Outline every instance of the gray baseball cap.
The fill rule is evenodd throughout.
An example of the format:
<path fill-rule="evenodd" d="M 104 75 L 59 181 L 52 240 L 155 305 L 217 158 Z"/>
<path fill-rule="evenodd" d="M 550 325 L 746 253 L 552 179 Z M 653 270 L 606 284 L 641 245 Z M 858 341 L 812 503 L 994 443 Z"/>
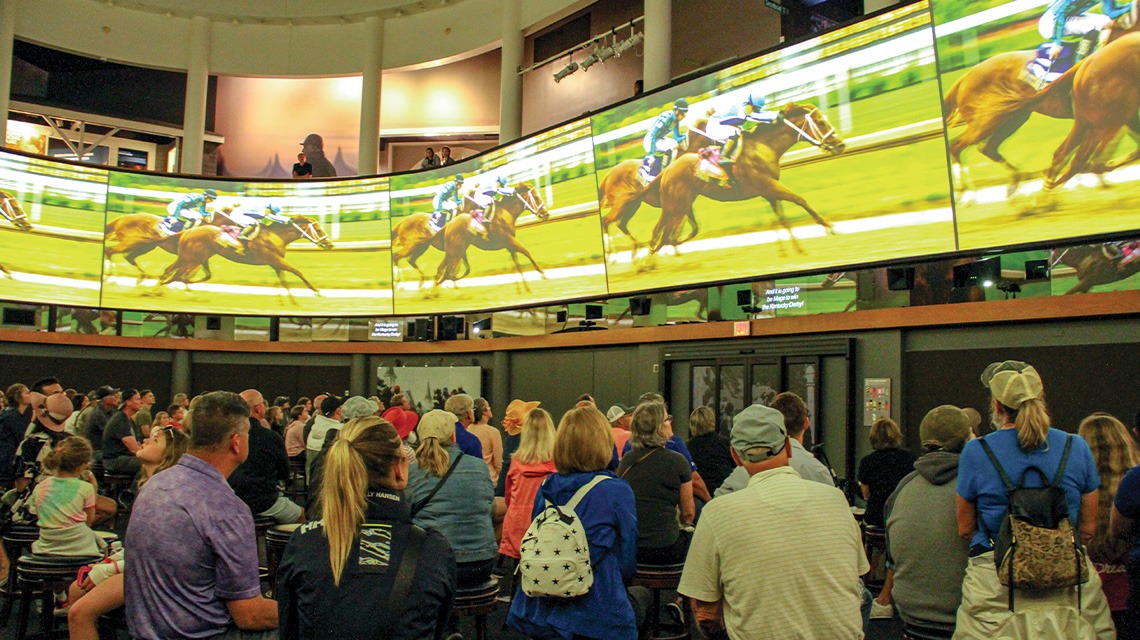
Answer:
<path fill-rule="evenodd" d="M 730 437 L 731 446 L 739 454 L 741 458 L 750 462 L 761 462 L 781 452 L 787 444 L 788 435 L 785 427 L 783 414 L 779 411 L 761 404 L 753 404 L 734 416 Z M 767 452 L 756 451 L 747 452 L 759 448 L 766 448 Z"/>

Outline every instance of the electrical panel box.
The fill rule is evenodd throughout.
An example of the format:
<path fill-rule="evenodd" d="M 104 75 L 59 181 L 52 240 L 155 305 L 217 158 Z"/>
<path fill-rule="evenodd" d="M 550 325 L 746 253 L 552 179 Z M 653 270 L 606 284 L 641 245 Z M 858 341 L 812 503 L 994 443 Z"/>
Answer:
<path fill-rule="evenodd" d="M 864 379 L 863 420 L 864 426 L 869 427 L 877 420 L 881 418 L 889 418 L 891 413 L 891 378 L 868 378 Z"/>

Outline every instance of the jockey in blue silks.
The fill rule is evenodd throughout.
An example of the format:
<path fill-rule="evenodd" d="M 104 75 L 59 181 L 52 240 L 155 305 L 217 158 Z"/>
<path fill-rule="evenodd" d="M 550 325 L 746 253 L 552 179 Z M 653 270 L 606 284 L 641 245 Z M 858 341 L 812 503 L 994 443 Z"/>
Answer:
<path fill-rule="evenodd" d="M 209 214 L 208 205 L 218 198 L 214 189 L 207 189 L 200 193 L 190 193 L 170 203 L 167 207 L 168 213 L 160 225 L 170 233 L 176 233 L 188 227 L 192 227 Z"/>
<path fill-rule="evenodd" d="M 1115 19 L 1131 10 L 1131 2 L 1119 3 L 1115 0 L 1053 0 L 1039 22 L 1039 31 L 1043 37 L 1050 41 L 1049 60 L 1055 60 L 1061 54 L 1064 37 L 1080 37 L 1081 41 L 1078 46 L 1073 61 L 1074 65 L 1092 53 L 1097 48 L 1105 43 L 1109 34 L 1109 28 Z M 1103 13 L 1099 14 L 1086 12 L 1099 3 Z"/>
<path fill-rule="evenodd" d="M 433 199 L 433 208 L 432 223 L 437 229 L 441 229 L 453 216 L 462 203 L 463 196 L 459 193 L 465 179 L 462 174 L 456 174 L 453 179 L 443 185 Z"/>
<path fill-rule="evenodd" d="M 655 118 L 650 128 L 643 139 L 643 144 L 646 154 L 643 158 L 643 163 L 640 170 L 646 181 L 652 180 L 669 161 L 674 150 L 685 140 L 685 135 L 681 133 L 680 122 L 684 119 L 689 107 L 688 102 L 683 98 L 675 101 L 671 110 L 662 113 Z"/>

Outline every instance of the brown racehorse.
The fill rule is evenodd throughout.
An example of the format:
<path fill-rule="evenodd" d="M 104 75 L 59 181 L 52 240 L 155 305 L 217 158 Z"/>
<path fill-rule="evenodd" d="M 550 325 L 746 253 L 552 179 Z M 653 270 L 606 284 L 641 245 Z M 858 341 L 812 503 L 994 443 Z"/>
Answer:
<path fill-rule="evenodd" d="M 0 191 L 0 217 L 10 222 L 18 229 L 22 231 L 30 231 L 32 227 L 18 199 L 13 195 L 4 191 Z"/>
<path fill-rule="evenodd" d="M 609 241 L 611 225 L 617 224 L 619 230 L 632 241 L 634 254 L 641 245 L 628 228 L 630 220 L 640 207 L 649 188 L 648 184 L 644 183 L 639 174 L 643 159 L 637 158 L 620 162 L 604 177 L 599 185 L 599 207 L 602 217 L 604 238 Z M 713 144 L 711 139 L 700 132 L 707 122 L 707 118 L 699 120 L 687 130 L 685 142 L 674 150 L 673 158 L 678 157 L 689 150 Z"/>
<path fill-rule="evenodd" d="M 1073 117 L 1068 91 L 1072 86 L 1064 86 L 1061 92 L 1052 91 L 1048 99 L 1037 102 L 1030 108 L 1023 108 L 1026 102 L 1038 93 L 1022 79 L 1026 65 L 1036 57 L 1036 51 L 1017 51 L 997 54 L 975 65 L 957 80 L 947 92 L 943 102 L 943 113 L 948 127 L 965 126 L 965 130 L 949 144 L 952 169 L 957 181 L 956 190 L 969 189 L 969 169 L 960 161 L 964 150 L 982 143 L 980 151 L 985 157 L 1007 168 L 1011 174 L 1011 180 L 1007 188 L 1007 194 L 1012 196 L 1025 175 L 999 152 L 1000 145 L 1022 126 L 1034 112 L 1054 118 L 1068 119 Z M 1121 26 L 1122 20 L 1118 19 L 1109 35 L 1110 42 L 1137 28 L 1137 23 L 1126 29 Z M 1087 59 L 1095 59 L 1099 51 Z"/>
<path fill-rule="evenodd" d="M 516 185 L 514 194 L 503 198 L 495 204 L 495 211 L 488 229 L 488 240 L 470 230 L 470 214 L 464 213 L 456 216 L 445 226 L 441 233 L 444 237 L 445 255 L 437 270 L 434 284 L 439 285 L 448 280 L 454 282 L 470 273 L 470 266 L 466 256 L 468 247 L 472 245 L 485 251 L 508 250 L 523 287 L 529 292 L 518 255 L 524 255 L 540 275 L 544 273 L 528 250 L 516 238 L 516 221 L 524 212 L 533 214 L 541 221 L 549 220 L 549 214 L 535 187 L 529 183 Z M 462 262 L 466 271 L 458 275 L 459 266 Z"/>
<path fill-rule="evenodd" d="M 1108 258 L 1104 253 L 1103 244 L 1071 247 L 1051 252 L 1050 261 L 1051 269 L 1060 263 L 1074 268 L 1078 282 L 1065 295 L 1089 292 L 1094 287 L 1120 281 L 1140 273 L 1140 260 L 1133 261 L 1122 268 L 1118 266 L 1118 259 Z"/>
<path fill-rule="evenodd" d="M 216 226 L 199 226 L 182 233 L 179 243 L 177 260 L 165 270 L 158 282 L 159 288 L 176 281 L 190 284 L 191 276 L 200 268 L 204 270 L 204 277 L 193 282 L 203 282 L 213 277 L 208 262 L 214 255 L 219 255 L 231 261 L 244 264 L 270 266 L 274 271 L 292 303 L 296 302 L 284 277 L 285 272 L 294 274 L 311 290 L 319 294 L 318 290 L 300 271 L 285 260 L 286 247 L 294 241 L 303 238 L 326 250 L 334 247 L 319 222 L 298 214 L 287 223 L 272 223 L 262 227 L 248 243 L 246 251 L 239 251 L 233 242 L 223 239 L 224 229 Z"/>
<path fill-rule="evenodd" d="M 108 267 L 112 267 L 111 257 L 122 254 L 127 261 L 139 271 L 138 284 L 151 276 L 137 262 L 138 258 L 156 249 L 160 248 L 173 255 L 177 255 L 181 234 L 189 229 L 185 228 L 178 233 L 168 234 L 161 230 L 162 216 L 144 213 L 124 214 L 110 221 L 105 228 L 104 257 Z M 225 216 L 231 209 L 227 207 L 219 211 L 215 210 L 208 217 L 201 219 L 198 225 L 207 225 L 220 226 L 231 222 Z"/>
<path fill-rule="evenodd" d="M 791 233 L 791 226 L 783 212 L 783 201 L 791 202 L 803 208 L 815 221 L 831 233 L 832 225 L 819 215 L 803 198 L 780 183 L 780 158 L 793 146 L 801 141 L 810 143 L 830 155 L 842 154 L 846 145 L 818 107 L 812 105 L 789 103 L 780 112 L 781 118 L 775 123 L 760 126 L 749 132 L 742 132 L 740 152 L 733 166 L 734 181 L 729 188 L 703 179 L 698 175 L 699 155 L 687 152 L 665 168 L 649 188 L 645 196 L 646 202 L 653 205 L 659 202 L 663 213 L 653 231 L 649 253 L 654 254 L 666 246 L 675 247 L 697 235 L 699 228 L 692 205 L 699 195 L 721 202 L 738 201 L 761 197 L 768 201 L 782 226 Z M 686 238 L 679 238 L 680 228 L 687 218 L 692 228 Z M 792 242 L 797 250 L 802 251 L 795 237 L 791 236 Z"/>
<path fill-rule="evenodd" d="M 1071 90 L 1074 123 L 1066 138 L 1054 153 L 1052 163 L 1047 172 L 1046 189 L 1050 190 L 1062 185 L 1075 175 L 1090 169 L 1090 160 L 1111 150 L 1115 137 L 1122 127 L 1128 126 L 1134 138 L 1140 140 L 1140 81 L 1140 33 L 1133 33 L 1121 37 L 1061 76 L 1030 102 L 1049 100 L 1049 93 L 1065 93 L 1069 86 Z M 1140 158 L 1140 149 L 1123 160 L 1092 167 L 1093 172 L 1100 174 Z"/>
<path fill-rule="evenodd" d="M 432 213 L 418 212 L 403 218 L 393 226 L 391 233 L 392 237 L 391 253 L 395 280 L 399 280 L 399 263 L 404 260 L 419 273 L 421 287 L 427 277 L 417 263 L 418 259 L 431 247 L 444 251 L 444 233 L 434 231 L 430 223 Z M 456 213 L 463 213 L 475 210 L 480 207 L 469 197 L 465 197 L 462 206 Z"/>

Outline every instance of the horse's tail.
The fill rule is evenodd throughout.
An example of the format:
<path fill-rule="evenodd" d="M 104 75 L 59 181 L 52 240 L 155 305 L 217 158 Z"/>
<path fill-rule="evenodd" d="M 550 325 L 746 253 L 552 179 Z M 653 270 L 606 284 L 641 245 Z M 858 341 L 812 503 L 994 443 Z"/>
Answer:
<path fill-rule="evenodd" d="M 1037 109 L 1050 100 L 1057 100 L 1059 104 L 1064 104 L 1068 108 L 1060 110 L 1072 117 L 1071 99 L 1074 86 L 1075 75 L 1082 66 L 1083 61 L 1072 67 L 1048 85 L 1020 104 L 1017 109 Z"/>

